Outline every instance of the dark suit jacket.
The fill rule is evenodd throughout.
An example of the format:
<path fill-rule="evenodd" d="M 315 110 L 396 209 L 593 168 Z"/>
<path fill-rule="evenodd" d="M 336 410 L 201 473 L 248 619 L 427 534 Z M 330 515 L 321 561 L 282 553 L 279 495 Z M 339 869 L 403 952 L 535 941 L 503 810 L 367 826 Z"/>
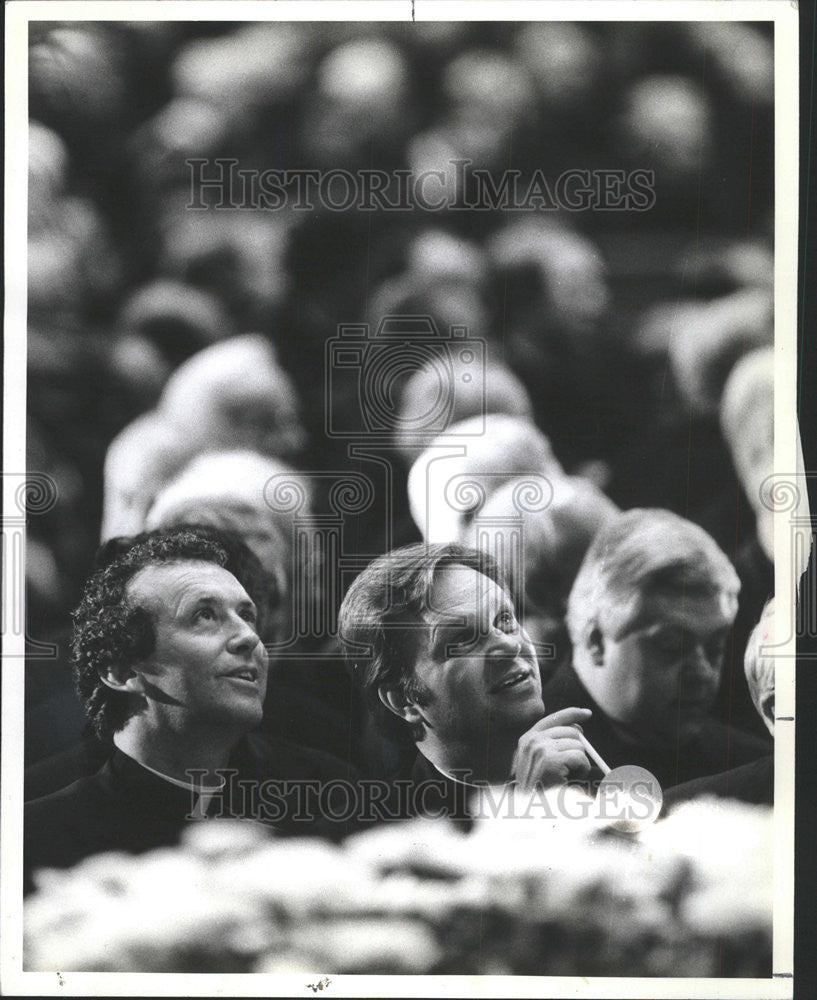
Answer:
<path fill-rule="evenodd" d="M 709 776 L 685 783 L 669 789 L 664 794 L 664 813 L 681 802 L 706 796 L 735 799 L 751 804 L 774 805 L 774 759 L 772 755 L 722 773 Z"/>
<path fill-rule="evenodd" d="M 45 796 L 68 786 L 78 779 L 95 774 L 111 756 L 114 750 L 113 743 L 100 741 L 88 725 L 78 742 L 46 758 L 39 760 L 25 768 L 24 781 L 24 800 L 28 801 Z"/>
<path fill-rule="evenodd" d="M 420 816 L 435 818 L 446 818 L 470 825 L 467 803 L 473 789 L 467 785 L 444 776 L 422 753 L 418 752 L 412 764 L 410 772 L 395 783 L 395 787 L 400 793 L 404 814 L 409 817 Z"/>
<path fill-rule="evenodd" d="M 116 749 L 99 771 L 47 796 L 28 802 L 25 807 L 24 862 L 26 890 L 33 888 L 32 872 L 41 867 L 66 868 L 91 855 L 112 850 L 138 853 L 176 843 L 188 823 L 193 822 L 196 795 L 157 776 L 120 751 Z M 266 823 L 283 835 L 311 834 L 339 839 L 354 828 L 354 819 L 337 809 L 333 815 L 319 795 L 327 782 L 357 782 L 357 771 L 332 757 L 283 741 L 272 743 L 254 735 L 241 741 L 231 756 L 225 789 L 212 797 L 206 814 L 210 817 L 251 819 Z"/>
<path fill-rule="evenodd" d="M 476 791 L 473 785 L 454 780 L 440 773 L 425 756 L 418 752 L 409 771 L 395 780 L 393 787 L 400 815 L 406 818 L 418 816 L 449 819 L 466 831 L 472 828 L 474 822 L 468 801 Z M 592 795 L 603 774 L 594 766 L 584 781 L 572 781 L 570 784 Z M 463 781 L 470 781 L 469 776 L 462 774 Z M 511 787 L 514 782 L 509 782 L 507 787 Z"/>
<path fill-rule="evenodd" d="M 708 775 L 724 772 L 768 755 L 772 746 L 770 740 L 747 734 L 714 719 L 708 719 L 680 730 L 672 745 L 655 745 L 614 725 L 593 700 L 570 665 L 563 665 L 542 691 L 547 714 L 569 707 L 586 707 L 594 711 L 591 719 L 582 725 L 585 736 L 611 768 L 626 764 L 640 765 L 654 774 L 664 789 Z"/>

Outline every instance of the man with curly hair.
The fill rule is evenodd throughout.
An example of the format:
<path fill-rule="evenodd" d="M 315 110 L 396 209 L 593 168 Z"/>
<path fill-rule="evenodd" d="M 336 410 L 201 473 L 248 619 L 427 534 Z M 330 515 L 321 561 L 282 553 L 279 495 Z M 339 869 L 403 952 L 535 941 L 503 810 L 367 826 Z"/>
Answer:
<path fill-rule="evenodd" d="M 279 795 L 275 814 L 259 812 L 259 799 L 251 792 L 270 779 L 325 781 L 354 777 L 341 762 L 296 745 L 247 736 L 261 722 L 268 669 L 267 653 L 258 635 L 256 606 L 238 580 L 224 568 L 228 555 L 224 547 L 192 528 L 148 535 L 91 577 L 74 617 L 72 656 L 77 688 L 98 737 L 112 740 L 115 751 L 98 773 L 26 805 L 25 864 L 28 889 L 33 871 L 42 867 L 67 867 L 90 855 L 109 850 L 138 852 L 175 842 L 189 820 L 214 815 L 278 820 L 284 829 L 293 812 Z M 315 824 L 303 822 L 298 832 L 315 832 Z"/>
<path fill-rule="evenodd" d="M 186 524 L 142 533 L 135 536 L 121 536 L 110 539 L 101 546 L 95 555 L 94 570 L 100 572 L 135 546 L 167 534 L 178 533 L 180 527 L 191 528 L 198 536 L 210 540 L 226 551 L 227 557 L 224 568 L 238 580 L 256 605 L 258 615 L 257 631 L 265 643 L 274 641 L 276 637 L 274 618 L 280 602 L 280 594 L 275 580 L 265 573 L 260 561 L 236 532 L 203 524 Z M 78 742 L 25 768 L 24 801 L 44 796 L 65 787 L 79 778 L 94 774 L 110 756 L 113 748 L 112 732 L 98 732 L 89 718 Z M 90 682 L 96 684 L 98 679 L 92 671 Z"/>

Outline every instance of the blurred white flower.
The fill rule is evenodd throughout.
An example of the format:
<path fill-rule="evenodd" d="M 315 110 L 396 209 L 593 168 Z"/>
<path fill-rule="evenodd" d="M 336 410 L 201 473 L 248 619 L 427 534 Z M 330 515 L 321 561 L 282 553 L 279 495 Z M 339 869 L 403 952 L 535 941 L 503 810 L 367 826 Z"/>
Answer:
<path fill-rule="evenodd" d="M 687 859 L 692 873 L 693 887 L 683 902 L 682 917 L 693 931 L 714 936 L 733 936 L 751 930 L 771 933 L 774 892 L 774 829 L 773 812 L 769 807 L 749 805 L 735 800 L 712 798 L 693 801 L 678 806 L 669 817 L 643 832 L 643 847 L 651 853 Z"/>
<path fill-rule="evenodd" d="M 291 940 L 294 952 L 311 956 L 311 968 L 327 969 L 340 973 L 353 972 L 361 974 L 387 973 L 400 974 L 420 974 L 429 972 L 442 953 L 431 931 L 423 922 L 404 919 L 367 920 L 359 919 L 341 919 L 330 923 L 308 923 L 294 931 Z"/>

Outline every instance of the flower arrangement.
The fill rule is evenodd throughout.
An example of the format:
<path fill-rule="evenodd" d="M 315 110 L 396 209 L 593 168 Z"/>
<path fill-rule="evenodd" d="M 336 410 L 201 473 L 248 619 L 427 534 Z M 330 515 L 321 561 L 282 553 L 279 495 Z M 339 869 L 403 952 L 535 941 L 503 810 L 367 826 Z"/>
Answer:
<path fill-rule="evenodd" d="M 446 821 L 420 820 L 379 826 L 334 845 L 319 840 L 277 840 L 256 823 L 214 820 L 192 824 L 180 845 L 135 857 L 117 853 L 90 857 L 70 871 L 42 870 L 25 908 L 25 967 L 29 970 L 291 973 L 598 975 L 677 976 L 769 976 L 771 968 L 772 893 L 772 811 L 714 798 L 688 803 L 638 834 L 626 836 L 589 819 L 481 816 L 468 833 Z"/>

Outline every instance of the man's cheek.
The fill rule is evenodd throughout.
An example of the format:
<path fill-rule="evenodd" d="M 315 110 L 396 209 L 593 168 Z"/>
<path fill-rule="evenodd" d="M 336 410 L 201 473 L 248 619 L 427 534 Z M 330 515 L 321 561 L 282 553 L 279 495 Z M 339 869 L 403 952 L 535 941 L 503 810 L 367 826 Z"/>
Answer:
<path fill-rule="evenodd" d="M 640 709 L 643 703 L 654 701 L 658 705 L 667 690 L 675 690 L 677 683 L 677 670 L 654 661 L 651 663 L 641 655 L 632 655 L 631 659 L 623 661 L 623 668 L 619 672 L 616 685 L 620 693 L 620 698 L 627 710 L 632 711 Z"/>
<path fill-rule="evenodd" d="M 537 659 L 536 647 L 528 632 L 525 628 L 520 628 L 521 649 L 520 654 L 526 660 L 536 663 Z"/>

